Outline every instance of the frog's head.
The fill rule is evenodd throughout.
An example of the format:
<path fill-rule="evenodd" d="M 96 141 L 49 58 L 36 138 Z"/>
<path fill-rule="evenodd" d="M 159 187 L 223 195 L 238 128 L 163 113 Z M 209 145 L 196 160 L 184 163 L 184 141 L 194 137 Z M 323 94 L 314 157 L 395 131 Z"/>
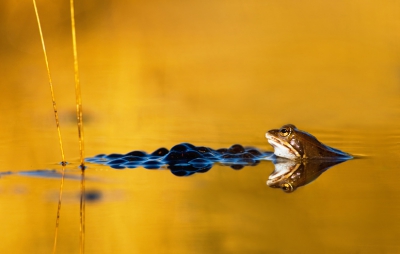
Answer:
<path fill-rule="evenodd" d="M 268 141 L 274 148 L 274 153 L 276 156 L 285 158 L 293 160 L 304 159 L 335 159 L 339 158 L 344 159 L 350 159 L 353 157 L 346 153 L 334 148 L 325 145 L 320 142 L 312 135 L 304 131 L 297 129 L 293 124 L 288 124 L 283 126 L 279 129 L 275 129 L 271 130 L 266 133 L 266 137 Z"/>
<path fill-rule="evenodd" d="M 277 156 L 286 158 L 290 159 L 294 159 L 301 158 L 303 154 L 303 147 L 298 136 L 299 131 L 293 124 L 288 124 L 283 126 L 279 129 L 274 129 L 270 130 L 266 133 L 266 137 L 268 141 L 274 148 L 274 154 Z"/>

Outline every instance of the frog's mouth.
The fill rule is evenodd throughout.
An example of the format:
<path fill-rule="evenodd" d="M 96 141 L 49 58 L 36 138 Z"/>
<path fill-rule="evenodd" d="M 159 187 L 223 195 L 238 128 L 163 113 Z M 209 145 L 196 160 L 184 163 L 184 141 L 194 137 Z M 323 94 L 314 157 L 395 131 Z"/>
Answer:
<path fill-rule="evenodd" d="M 265 136 L 270 144 L 274 147 L 274 154 L 277 156 L 287 158 L 292 160 L 301 157 L 299 153 L 287 142 L 283 140 L 279 139 L 272 135 L 267 132 Z"/>

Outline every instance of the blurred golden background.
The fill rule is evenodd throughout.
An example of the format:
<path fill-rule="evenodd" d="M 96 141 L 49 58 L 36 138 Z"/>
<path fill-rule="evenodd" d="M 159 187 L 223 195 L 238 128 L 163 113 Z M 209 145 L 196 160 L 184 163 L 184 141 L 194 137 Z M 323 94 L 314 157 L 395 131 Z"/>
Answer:
<path fill-rule="evenodd" d="M 125 152 L 133 150 L 152 151 L 162 146 L 169 147 L 181 141 L 218 148 L 238 143 L 272 150 L 264 138 L 264 132 L 290 122 L 314 134 L 328 144 L 354 154 L 384 157 L 388 155 L 390 160 L 357 161 L 337 166 L 348 170 L 347 177 L 359 178 L 363 169 L 365 181 L 389 185 L 390 201 L 362 200 L 366 192 L 376 199 L 380 198 L 374 185 L 345 182 L 358 188 L 349 199 L 346 187 L 318 194 L 305 188 L 302 194 L 283 196 L 267 188 L 264 183 L 273 166 L 267 163 L 250 174 L 248 170 L 237 172 L 219 167 L 202 176 L 183 179 L 174 177 L 167 172 L 157 173 L 143 170 L 118 172 L 101 167 L 88 169 L 88 175 L 98 176 L 105 181 L 88 181 L 89 187 L 100 189 L 113 200 L 116 194 L 122 202 L 105 202 L 88 207 L 87 253 L 286 253 L 293 250 L 285 241 L 296 243 L 301 253 L 355 250 L 375 250 L 385 253 L 396 253 L 400 248 L 392 236 L 398 236 L 399 229 L 393 226 L 389 234 L 375 219 L 383 207 L 389 209 L 388 220 L 398 219 L 398 207 L 385 207 L 399 195 L 398 185 L 391 182 L 394 178 L 377 180 L 372 170 L 378 168 L 393 173 L 398 161 L 400 128 L 400 2 L 394 1 L 156 1 L 90 1 L 76 1 L 77 38 L 85 129 L 85 155 L 90 156 L 100 153 Z M 1 127 L 1 172 L 45 168 L 59 168 L 60 155 L 45 64 L 32 3 L 5 0 L 0 5 Z M 5 218 L 2 253 L 26 253 L 35 248 L 39 254 L 51 252 L 57 202 L 47 196 L 58 191 L 58 180 L 9 177 L 0 178 L 0 197 Z M 76 162 L 79 156 L 75 109 L 74 81 L 69 3 L 39 0 L 38 5 L 61 122 L 61 128 L 68 162 Z M 61 214 L 59 254 L 78 252 L 78 203 L 66 201 Z M 341 174 L 329 171 L 331 178 L 325 184 L 344 180 Z M 71 181 L 66 186 L 66 192 L 79 192 L 79 184 Z M 349 213 L 343 212 L 341 203 L 351 207 Z M 326 186 L 315 183 L 316 188 L 326 191 Z M 312 247 L 305 246 L 310 239 Z"/>

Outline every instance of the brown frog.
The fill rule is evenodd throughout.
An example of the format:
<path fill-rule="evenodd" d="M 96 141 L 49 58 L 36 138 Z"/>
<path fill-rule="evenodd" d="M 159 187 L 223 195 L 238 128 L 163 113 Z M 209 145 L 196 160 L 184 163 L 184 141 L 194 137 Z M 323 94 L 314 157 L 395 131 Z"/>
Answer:
<path fill-rule="evenodd" d="M 279 129 L 274 129 L 270 130 L 266 133 L 266 137 L 268 141 L 274 148 L 274 154 L 279 157 L 283 157 L 291 160 L 308 159 L 350 159 L 353 157 L 346 153 L 334 148 L 325 145 L 320 142 L 312 135 L 304 131 L 299 130 L 293 124 L 288 124 L 283 126 Z"/>

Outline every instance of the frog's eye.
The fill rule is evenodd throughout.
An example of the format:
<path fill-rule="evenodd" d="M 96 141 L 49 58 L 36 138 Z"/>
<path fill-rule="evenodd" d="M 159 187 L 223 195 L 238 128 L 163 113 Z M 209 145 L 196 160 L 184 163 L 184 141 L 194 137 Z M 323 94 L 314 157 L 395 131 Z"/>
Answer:
<path fill-rule="evenodd" d="M 286 128 L 282 128 L 279 130 L 279 134 L 283 137 L 285 137 L 289 135 L 290 133 L 290 129 Z"/>
<path fill-rule="evenodd" d="M 294 187 L 289 183 L 286 183 L 282 185 L 281 189 L 286 192 L 290 192 L 294 191 Z"/>

